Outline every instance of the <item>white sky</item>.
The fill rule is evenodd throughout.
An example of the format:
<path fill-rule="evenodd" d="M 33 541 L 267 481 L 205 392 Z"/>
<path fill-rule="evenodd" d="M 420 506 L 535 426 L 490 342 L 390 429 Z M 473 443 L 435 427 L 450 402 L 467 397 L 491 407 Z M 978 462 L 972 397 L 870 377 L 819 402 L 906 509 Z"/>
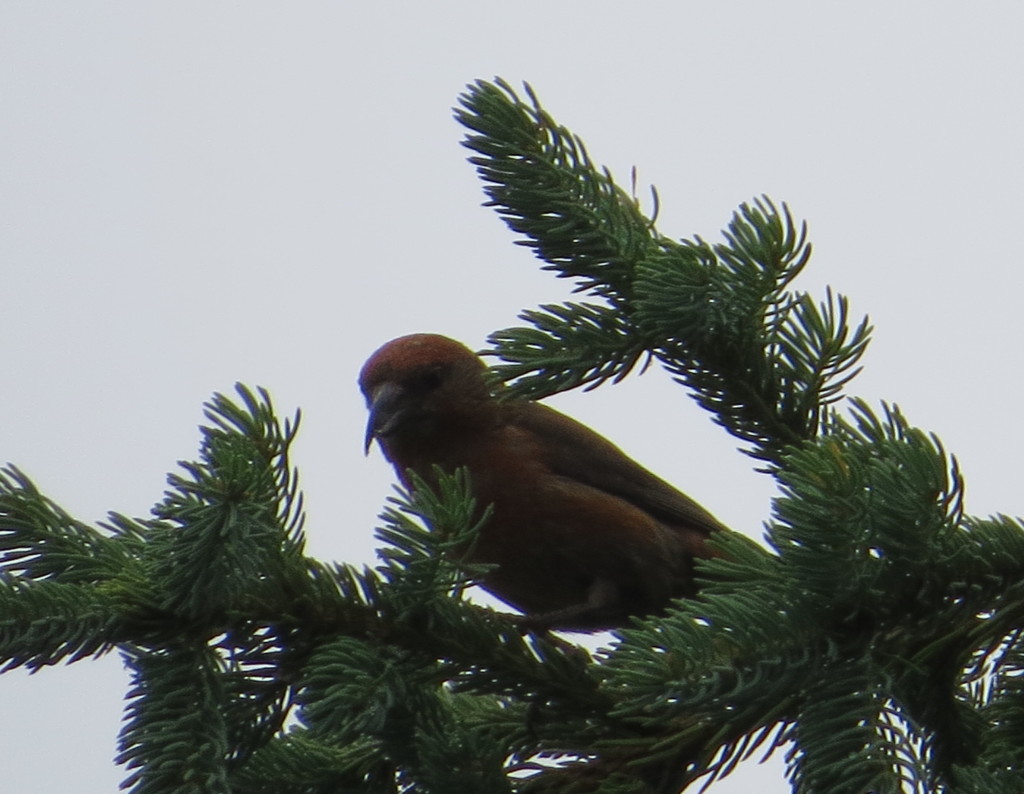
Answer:
<path fill-rule="evenodd" d="M 145 516 L 177 460 L 194 457 L 203 400 L 239 380 L 270 388 L 282 413 L 303 407 L 304 430 L 295 450 L 309 502 L 309 553 L 329 559 L 372 563 L 375 518 L 394 478 L 378 453 L 362 457 L 363 406 L 354 382 L 360 364 L 379 343 L 412 331 L 440 331 L 479 348 L 488 332 L 514 324 L 519 309 L 566 298 L 569 285 L 541 272 L 492 211 L 478 207 L 483 197 L 449 110 L 466 82 L 495 75 L 532 82 L 549 112 L 584 138 L 592 155 L 628 184 L 631 165 L 660 190 L 662 232 L 715 239 L 737 204 L 765 192 L 809 221 L 816 254 L 798 285 L 817 294 L 829 283 L 876 323 L 876 338 L 851 393 L 898 402 L 913 423 L 936 432 L 964 466 L 970 513 L 1024 513 L 1017 458 L 1024 432 L 1011 416 L 1022 390 L 1019 345 L 1022 102 L 1024 5 L 1017 2 L 607 2 L 433 3 L 95 2 L 37 0 L 0 5 L 0 329 L 2 370 L 0 460 L 18 463 L 49 496 L 84 520 L 101 519 L 109 509 Z M 127 680 L 115 655 L 98 662 L 0 677 L 3 789 L 21 792 L 113 792 L 124 775 L 112 762 Z M 598 429 L 736 528 L 759 537 L 773 487 L 663 372 L 653 371 L 616 387 L 560 397 L 553 403 Z M 787 792 L 778 758 L 763 767 L 747 766 L 712 792 Z"/>

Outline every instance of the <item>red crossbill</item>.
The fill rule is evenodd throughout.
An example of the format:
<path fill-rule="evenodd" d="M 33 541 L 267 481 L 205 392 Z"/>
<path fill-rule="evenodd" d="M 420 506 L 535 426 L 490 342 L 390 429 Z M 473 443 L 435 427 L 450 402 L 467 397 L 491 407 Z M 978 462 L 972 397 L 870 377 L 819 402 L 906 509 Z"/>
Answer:
<path fill-rule="evenodd" d="M 467 467 L 473 492 L 480 506 L 491 505 L 493 510 L 469 556 L 471 561 L 495 565 L 481 583 L 491 593 L 526 614 L 529 625 L 591 632 L 625 625 L 630 617 L 661 612 L 672 597 L 696 595 L 693 559 L 716 556 L 704 541 L 724 526 L 698 504 L 626 456 L 621 450 L 586 426 L 538 402 L 496 399 L 483 361 L 462 344 L 440 335 L 414 334 L 389 341 L 368 359 L 358 379 L 369 408 L 366 450 L 375 438 L 407 487 L 409 469 L 430 483 L 434 465 L 446 471 Z"/>

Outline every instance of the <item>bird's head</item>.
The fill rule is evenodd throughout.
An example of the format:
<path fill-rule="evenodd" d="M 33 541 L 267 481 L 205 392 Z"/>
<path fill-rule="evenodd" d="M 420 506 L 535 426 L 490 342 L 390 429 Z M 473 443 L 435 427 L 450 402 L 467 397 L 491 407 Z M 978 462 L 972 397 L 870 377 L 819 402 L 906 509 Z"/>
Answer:
<path fill-rule="evenodd" d="M 480 416 L 480 407 L 488 404 L 491 396 L 484 364 L 479 357 L 461 343 L 440 335 L 419 333 L 401 337 L 388 342 L 371 355 L 360 372 L 359 385 L 366 399 L 369 412 L 364 448 L 368 451 L 374 439 L 382 441 L 428 435 Z"/>

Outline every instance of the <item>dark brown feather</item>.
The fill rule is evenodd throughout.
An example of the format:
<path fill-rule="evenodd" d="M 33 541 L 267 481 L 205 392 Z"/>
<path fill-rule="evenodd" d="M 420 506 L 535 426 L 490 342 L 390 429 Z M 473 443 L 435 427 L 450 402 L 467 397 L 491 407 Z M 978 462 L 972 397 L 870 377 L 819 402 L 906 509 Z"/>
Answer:
<path fill-rule="evenodd" d="M 554 472 L 618 496 L 665 521 L 684 525 L 709 533 L 726 528 L 704 508 L 628 457 L 616 446 L 583 424 L 547 406 L 533 402 L 510 404 L 510 422 L 531 433 L 547 439 L 544 449 L 550 469 Z"/>

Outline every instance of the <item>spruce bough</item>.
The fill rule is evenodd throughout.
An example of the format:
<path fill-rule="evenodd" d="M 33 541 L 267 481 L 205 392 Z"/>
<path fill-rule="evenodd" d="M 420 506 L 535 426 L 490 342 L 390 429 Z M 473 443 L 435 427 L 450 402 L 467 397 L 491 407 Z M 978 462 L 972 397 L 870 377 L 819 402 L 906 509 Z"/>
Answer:
<path fill-rule="evenodd" d="M 871 336 L 868 321 L 851 322 L 847 299 L 829 291 L 819 299 L 791 288 L 811 254 L 806 227 L 766 197 L 739 207 L 718 243 L 666 238 L 608 172 L 593 165 L 581 141 L 554 121 L 528 88 L 524 99 L 501 80 L 470 85 L 456 110 L 491 205 L 555 275 L 574 280 L 581 300 L 524 310 L 522 326 L 498 331 L 489 340 L 509 396 L 534 398 L 623 379 L 640 363 L 662 365 L 780 486 L 761 545 L 734 535 L 719 540 L 726 558 L 701 564 L 701 599 L 678 602 L 668 616 L 625 628 L 594 658 L 558 636 L 522 634 L 508 618 L 465 601 L 462 593 L 486 572 L 459 557 L 488 513 L 472 500 L 465 471 L 397 492 L 382 514 L 380 562 L 374 569 L 323 563 L 305 555 L 302 498 L 289 453 L 299 419 L 279 420 L 268 393 L 243 386 L 209 401 L 199 458 L 169 477 L 169 489 L 148 520 L 114 514 L 94 527 L 70 517 L 13 465 L 0 472 L 0 658 L 7 669 L 77 661 L 117 650 L 133 674 L 119 758 L 134 794 L 173 792 L 675 792 L 728 773 L 741 756 L 786 746 L 790 780 L 797 792 L 1014 791 L 1024 769 L 1023 527 L 1019 519 L 965 515 L 957 461 L 894 407 L 843 398 Z"/>

